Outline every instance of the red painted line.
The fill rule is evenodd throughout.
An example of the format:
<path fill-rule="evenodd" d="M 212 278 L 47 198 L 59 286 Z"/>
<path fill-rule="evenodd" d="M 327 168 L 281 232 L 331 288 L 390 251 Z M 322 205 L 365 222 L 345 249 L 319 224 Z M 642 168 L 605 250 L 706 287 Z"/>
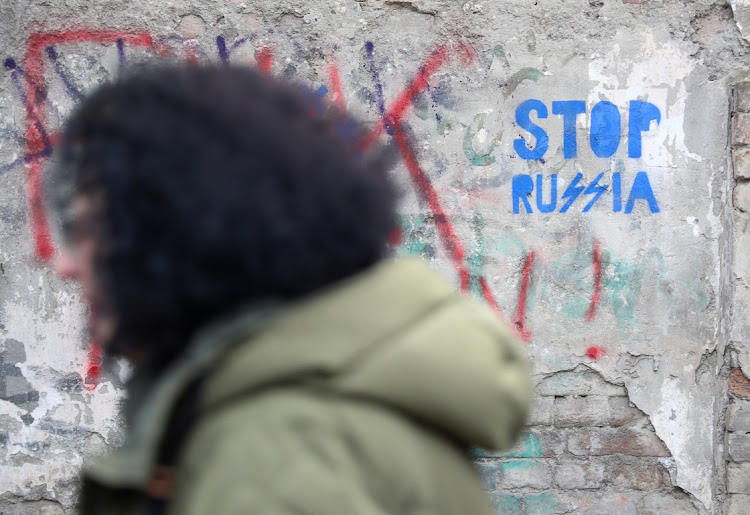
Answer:
<path fill-rule="evenodd" d="M 194 45 L 187 44 L 189 45 L 185 45 L 185 50 L 187 63 L 191 66 L 195 66 L 199 64 L 199 57 L 197 49 Z"/>
<path fill-rule="evenodd" d="M 448 253 L 461 279 L 461 286 L 463 291 L 468 290 L 470 274 L 465 264 L 465 254 L 463 246 L 458 238 L 452 225 L 449 221 L 441 204 L 437 193 L 426 174 L 422 170 L 399 123 L 395 123 L 394 128 L 394 137 L 413 181 L 419 192 L 426 202 L 435 220 L 437 229 L 442 242 Z"/>
<path fill-rule="evenodd" d="M 592 297 L 590 303 L 586 316 L 586 320 L 589 321 L 593 320 L 596 314 L 596 310 L 600 302 L 601 296 L 602 271 L 601 262 L 601 257 L 600 240 L 596 239 L 595 238 L 592 256 L 592 261 L 594 273 L 594 281 Z"/>
<path fill-rule="evenodd" d="M 84 377 L 84 384 L 89 389 L 94 389 L 99 382 L 101 376 L 102 354 L 100 346 L 96 343 L 92 342 L 89 351 Z"/>
<path fill-rule="evenodd" d="M 597 360 L 606 354 L 606 349 L 596 346 L 591 346 L 586 349 L 586 357 L 587 357 L 593 360 Z"/>
<path fill-rule="evenodd" d="M 149 33 L 124 33 L 119 31 L 76 29 L 32 34 L 28 39 L 24 62 L 24 66 L 28 79 L 26 83 L 26 93 L 28 104 L 26 115 L 27 127 L 25 136 L 26 144 L 25 155 L 35 155 L 41 153 L 47 145 L 40 130 L 44 126 L 45 116 L 43 105 L 43 98 L 39 93 L 46 89 L 44 81 L 45 62 L 44 53 L 46 46 L 80 42 L 94 42 L 114 45 L 119 40 L 134 46 L 153 46 L 153 39 Z M 27 184 L 36 255 L 41 259 L 48 260 L 54 255 L 47 216 L 45 212 L 41 186 L 43 169 L 38 159 L 34 159 L 29 164 L 27 175 Z"/>
<path fill-rule="evenodd" d="M 257 49 L 254 54 L 255 59 L 258 66 L 261 71 L 266 75 L 270 75 L 273 62 L 274 58 L 272 51 L 269 47 L 264 46 Z"/>
<path fill-rule="evenodd" d="M 332 100 L 339 110 L 343 112 L 346 111 L 346 105 L 340 78 L 340 74 L 338 66 L 334 63 L 331 63 L 328 68 L 330 81 L 333 93 Z"/>
<path fill-rule="evenodd" d="M 477 278 L 481 289 L 483 297 L 488 304 L 496 313 L 500 318 L 504 320 L 504 318 L 500 310 L 496 300 L 484 276 L 481 276 Z"/>
<path fill-rule="evenodd" d="M 518 300 L 517 310 L 513 320 L 513 323 L 522 339 L 527 342 L 530 340 L 531 334 L 527 329 L 525 325 L 526 308 L 529 284 L 531 279 L 535 257 L 534 251 L 529 251 L 526 256 L 523 267 L 521 282 Z"/>

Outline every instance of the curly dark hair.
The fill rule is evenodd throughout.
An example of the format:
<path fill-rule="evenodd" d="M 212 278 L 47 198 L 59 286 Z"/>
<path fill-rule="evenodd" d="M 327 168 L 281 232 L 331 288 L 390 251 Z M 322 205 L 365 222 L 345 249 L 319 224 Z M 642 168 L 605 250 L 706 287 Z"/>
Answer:
<path fill-rule="evenodd" d="M 387 240 L 395 225 L 396 193 L 386 174 L 384 159 L 369 159 L 346 140 L 353 127 L 351 119 L 331 107 L 322 111 L 320 101 L 299 87 L 270 78 L 248 68 L 162 66 L 149 68 L 99 88 L 78 107 L 66 124 L 58 150 L 58 166 L 52 172 L 50 194 L 59 213 L 81 195 L 102 197 L 93 230 L 97 248 L 96 273 L 118 322 L 116 334 L 105 350 L 118 355 L 146 350 L 162 366 L 176 357 L 194 332 L 209 321 L 258 299 L 296 299 L 378 262 L 388 251 Z"/>

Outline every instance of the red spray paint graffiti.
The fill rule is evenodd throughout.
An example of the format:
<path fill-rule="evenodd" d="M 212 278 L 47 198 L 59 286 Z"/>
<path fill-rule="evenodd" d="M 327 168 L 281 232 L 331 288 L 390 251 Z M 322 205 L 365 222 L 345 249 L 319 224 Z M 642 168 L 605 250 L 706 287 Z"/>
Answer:
<path fill-rule="evenodd" d="M 527 300 L 529 285 L 531 281 L 535 258 L 535 253 L 531 250 L 525 257 L 522 273 L 516 313 L 513 319 L 513 324 L 524 341 L 528 342 L 531 336 L 530 332 L 526 327 L 526 314 Z"/>
<path fill-rule="evenodd" d="M 601 298 L 602 277 L 601 254 L 600 242 L 597 238 L 594 242 L 592 256 L 592 261 L 594 273 L 594 283 L 593 292 L 589 307 L 586 316 L 586 320 L 589 321 L 593 320 L 596 314 L 596 310 Z"/>
<path fill-rule="evenodd" d="M 46 90 L 44 78 L 45 62 L 45 50 L 48 46 L 68 43 L 87 42 L 114 44 L 121 41 L 129 45 L 151 47 L 154 39 L 147 33 L 124 33 L 120 31 L 80 30 L 63 31 L 38 33 L 31 36 L 28 41 L 24 62 L 27 78 L 25 91 L 27 102 L 26 116 L 27 120 L 26 141 L 26 154 L 32 156 L 44 156 L 50 143 L 43 130 L 45 115 L 43 99 Z M 42 163 L 40 158 L 33 158 L 28 161 L 27 184 L 32 226 L 36 253 L 41 259 L 48 260 L 53 256 L 54 251 L 51 241 L 48 220 L 44 209 L 41 189 L 42 183 Z"/>

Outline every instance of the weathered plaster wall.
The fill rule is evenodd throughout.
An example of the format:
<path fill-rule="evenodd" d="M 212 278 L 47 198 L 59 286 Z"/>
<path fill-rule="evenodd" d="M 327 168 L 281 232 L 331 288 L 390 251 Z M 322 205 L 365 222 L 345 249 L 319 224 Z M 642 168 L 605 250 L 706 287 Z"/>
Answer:
<path fill-rule="evenodd" d="M 0 49 L 5 67 L 0 76 L 0 506 L 3 513 L 69 513 L 74 505 L 75 476 L 84 458 L 118 443 L 117 411 L 125 365 L 98 373 L 87 353 L 85 310 L 74 286 L 56 279 L 49 264 L 55 248 L 38 189 L 59 125 L 85 92 L 137 61 L 164 58 L 254 66 L 297 81 L 369 121 L 374 135 L 390 141 L 403 159 L 393 174 L 403 189 L 401 253 L 425 256 L 460 288 L 491 303 L 526 339 L 538 382 L 537 409 L 521 444 L 509 454 L 480 453 L 478 459 L 494 502 L 503 513 L 719 513 L 724 508 L 743 511 L 743 484 L 729 479 L 735 504 L 727 504 L 726 448 L 746 433 L 734 422 L 726 436 L 728 372 L 750 374 L 744 253 L 750 250 L 744 218 L 748 175 L 733 177 L 733 163 L 742 158 L 747 108 L 736 109 L 729 91 L 748 74 L 748 4 L 713 0 L 550 0 L 456 1 L 452 0 L 224 1 L 202 0 L 146 1 L 24 0 L 0 3 Z"/>

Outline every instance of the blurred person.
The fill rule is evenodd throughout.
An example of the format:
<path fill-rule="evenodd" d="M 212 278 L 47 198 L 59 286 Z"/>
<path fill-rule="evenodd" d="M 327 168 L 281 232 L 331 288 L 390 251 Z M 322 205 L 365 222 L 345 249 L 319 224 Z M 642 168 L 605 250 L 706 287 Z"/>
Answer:
<path fill-rule="evenodd" d="M 452 286 L 417 260 L 389 258 L 388 240 L 396 225 L 396 194 L 381 159 L 355 151 L 345 142 L 350 120 L 333 108 L 320 115 L 311 97 L 295 87 L 244 68 L 164 66 L 142 70 L 96 91 L 77 108 L 65 126 L 48 191 L 61 225 L 63 243 L 55 262 L 60 275 L 78 281 L 90 311 L 89 330 L 108 356 L 124 356 L 134 364 L 125 407 L 126 441 L 122 448 L 84 468 L 80 498 L 81 514 L 450 514 L 475 515 L 492 512 L 468 453 L 473 446 L 496 449 L 511 447 L 524 422 L 530 395 L 527 363 L 513 337 L 486 307 L 453 291 Z"/>

